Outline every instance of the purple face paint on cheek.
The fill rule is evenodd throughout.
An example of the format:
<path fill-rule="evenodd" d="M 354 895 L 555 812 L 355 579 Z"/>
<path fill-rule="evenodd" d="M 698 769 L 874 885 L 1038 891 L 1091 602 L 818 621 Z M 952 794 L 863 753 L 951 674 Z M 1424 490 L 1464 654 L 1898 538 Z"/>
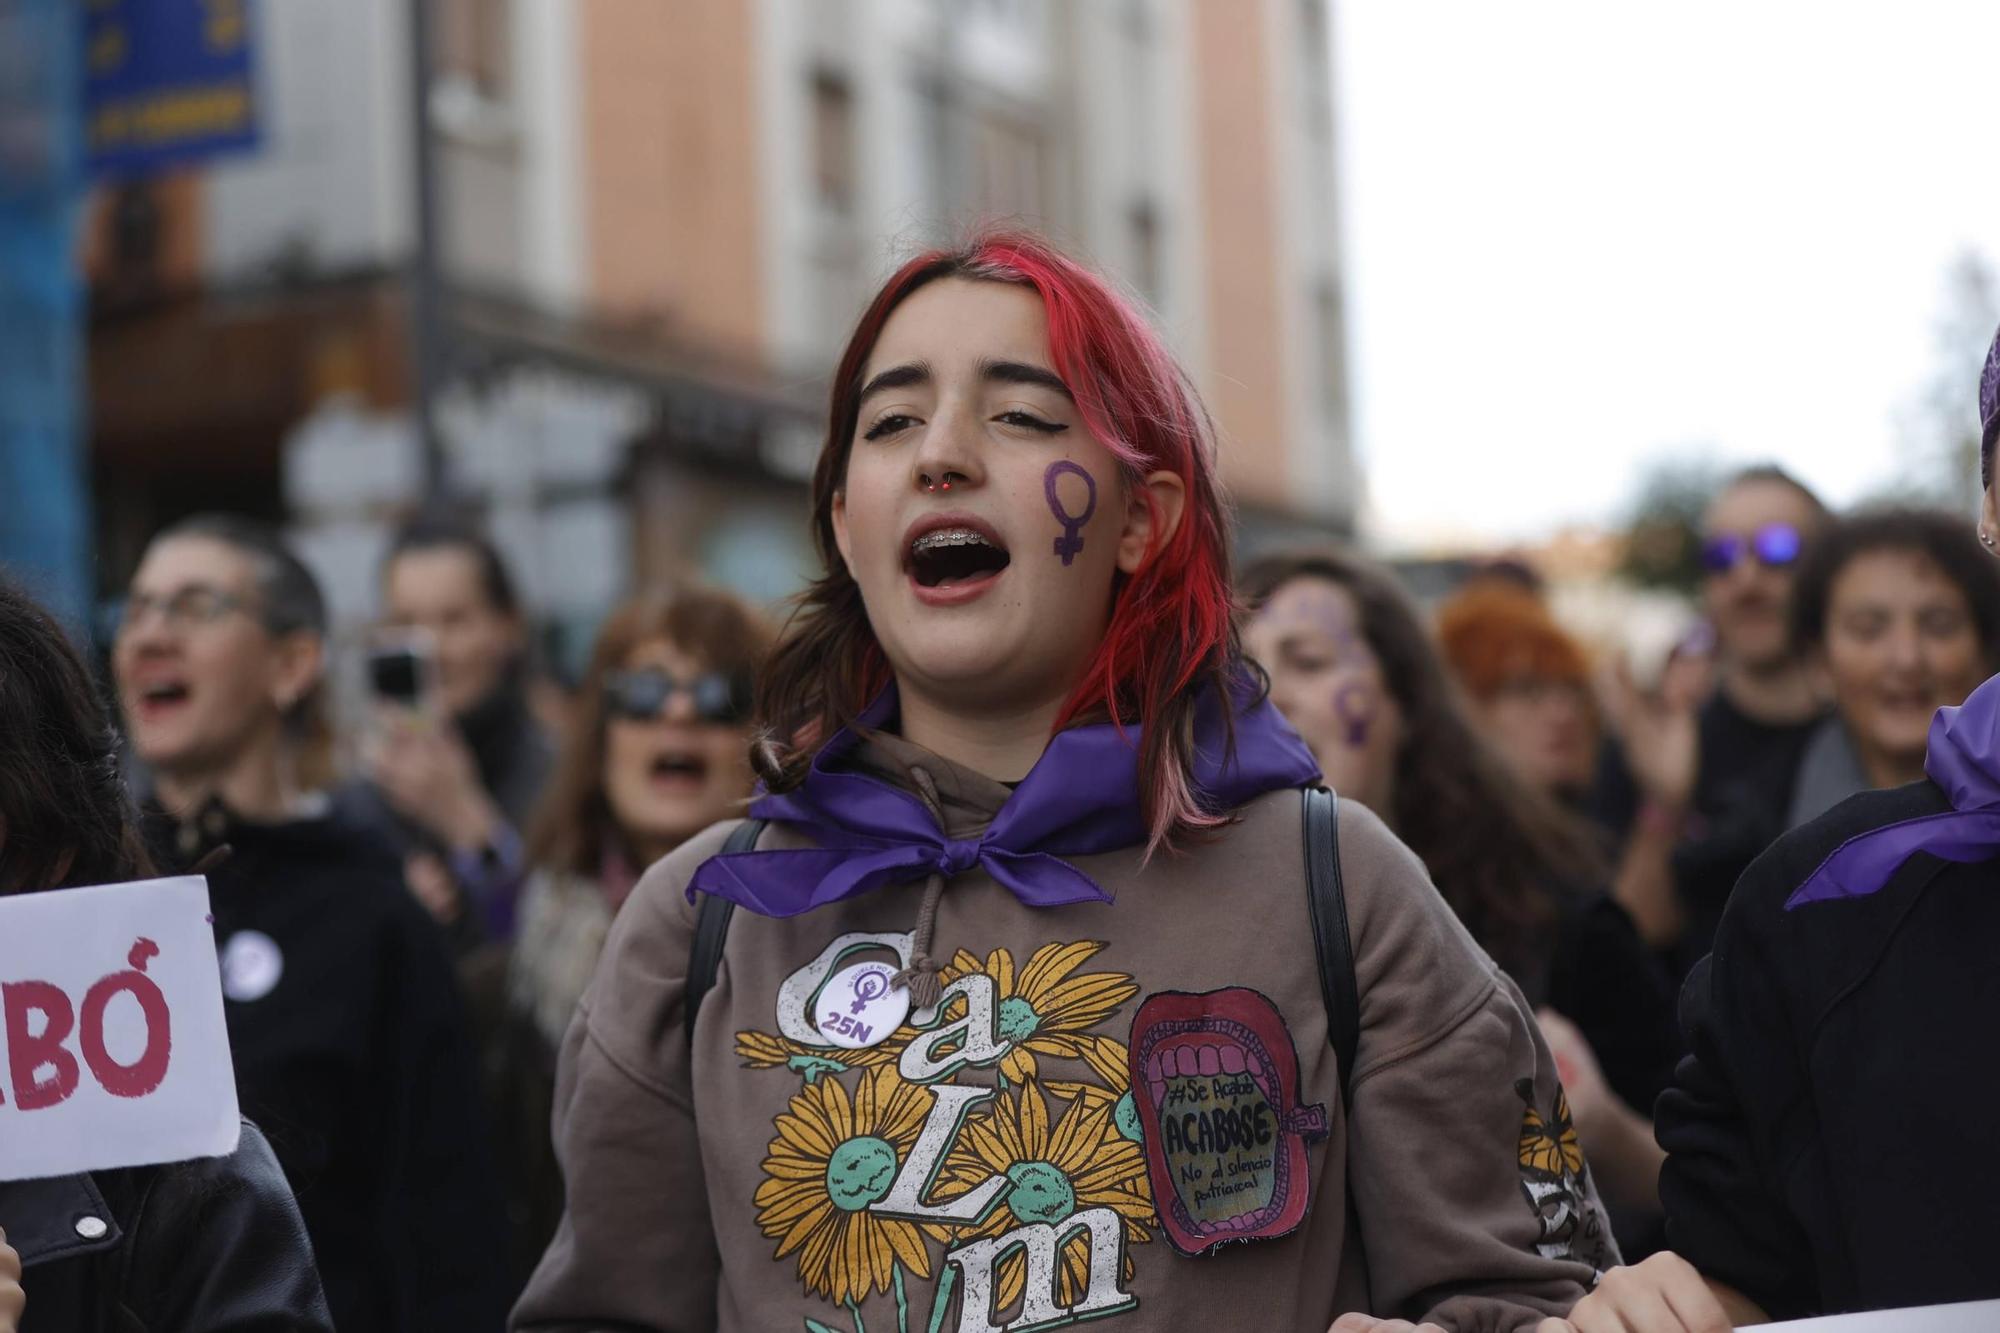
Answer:
<path fill-rule="evenodd" d="M 1051 512 L 1064 527 L 1063 535 L 1055 539 L 1054 550 L 1066 568 L 1083 546 L 1081 530 L 1094 514 L 1097 501 L 1097 492 L 1094 479 L 1086 469 L 1068 460 L 1057 460 L 1045 470 L 1045 495 Z M 1082 513 L 1074 515 L 1066 510 L 1058 490 L 1058 479 L 1066 473 L 1078 476 L 1086 486 L 1087 496 Z"/>
<path fill-rule="evenodd" d="M 1344 728 L 1345 743 L 1353 748 L 1361 748 L 1367 743 L 1375 717 L 1375 704 L 1373 692 L 1366 686 L 1357 682 L 1344 685 L 1334 695 L 1334 712 Z"/>

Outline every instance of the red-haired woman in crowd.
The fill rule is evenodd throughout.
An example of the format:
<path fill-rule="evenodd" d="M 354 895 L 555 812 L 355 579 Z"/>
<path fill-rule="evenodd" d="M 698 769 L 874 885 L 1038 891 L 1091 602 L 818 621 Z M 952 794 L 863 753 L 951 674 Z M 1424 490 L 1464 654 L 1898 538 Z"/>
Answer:
<path fill-rule="evenodd" d="M 1479 729 L 1515 774 L 1538 793 L 1587 817 L 1586 794 L 1596 774 L 1602 728 L 1584 649 L 1557 621 L 1538 593 L 1506 580 L 1478 579 L 1438 609 L 1437 634 L 1440 649 L 1467 698 Z M 1656 836 L 1663 831 L 1649 814 L 1626 841 L 1610 874 L 1611 895 L 1650 947 L 1664 951 L 1685 927 L 1684 913 L 1672 890 L 1671 843 Z M 1642 789 L 1661 793 L 1654 810 L 1677 808 L 1687 799 L 1680 783 L 1692 780 L 1696 741 L 1690 722 L 1674 742 L 1671 726 L 1649 747 L 1629 752 L 1626 759 Z M 1695 700 L 1706 690 L 1707 662 L 1701 657 L 1678 657 L 1667 666 L 1660 685 L 1662 695 L 1686 702 L 1681 714 L 1691 720 Z M 1627 670 L 1620 664 L 1606 680 L 1614 727 L 1630 739 L 1641 706 Z M 1649 964 L 1670 991 L 1677 971 Z M 1632 1101 L 1640 1109 L 1651 1105 L 1652 1093 Z M 1647 1133 L 1644 1146 L 1649 1156 L 1658 1153 Z"/>
<path fill-rule="evenodd" d="M 1589 786 L 1595 774 L 1599 728 L 1590 688 L 1588 665 L 1580 645 L 1560 627 L 1538 596 L 1510 581 L 1480 578 L 1438 608 L 1436 635 L 1445 660 L 1469 700 L 1479 728 L 1517 774 L 1545 795 L 1567 802 L 1577 799 Z"/>
<path fill-rule="evenodd" d="M 567 1181 L 567 1215 L 513 1318 L 515 1329 L 990 1329 L 1100 1320 L 1112 1330 L 1175 1327 L 1373 1328 L 1380 1313 L 1457 1328 L 1518 1329 L 1566 1312 L 1617 1254 L 1566 1117 L 1553 1062 L 1518 991 L 1487 964 L 1410 855 L 1365 807 L 1301 794 L 1319 775 L 1308 749 L 1260 695 L 1237 647 L 1212 439 L 1200 402 L 1142 317 L 1106 283 L 1032 237 L 998 236 L 907 263 L 873 299 L 841 358 L 813 491 L 813 523 L 826 566 L 760 682 L 758 766 L 767 788 L 747 824 L 720 823 L 651 868 L 624 907 L 561 1055 L 555 1130 Z M 1313 942 L 1338 939 L 1349 961 L 1322 967 Z M 1323 930 L 1335 905 L 1337 869 L 1347 930 Z"/>

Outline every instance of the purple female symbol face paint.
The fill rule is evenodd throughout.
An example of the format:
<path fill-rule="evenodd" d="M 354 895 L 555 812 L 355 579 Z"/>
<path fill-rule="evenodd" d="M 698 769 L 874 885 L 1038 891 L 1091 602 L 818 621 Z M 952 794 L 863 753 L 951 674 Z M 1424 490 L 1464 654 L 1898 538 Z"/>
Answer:
<path fill-rule="evenodd" d="M 1064 529 L 1063 535 L 1055 539 L 1054 550 L 1066 568 L 1083 546 L 1081 530 L 1094 514 L 1097 502 L 1097 490 L 1093 476 L 1080 465 L 1066 459 L 1053 462 L 1045 472 L 1045 493 L 1050 510 Z M 1066 473 L 1080 477 L 1086 488 L 1086 500 L 1081 514 L 1071 514 L 1064 506 L 1058 488 L 1058 479 Z"/>
<path fill-rule="evenodd" d="M 1340 687 L 1334 697 L 1334 711 L 1343 726 L 1343 736 L 1348 746 L 1359 749 L 1367 744 L 1375 715 L 1374 692 L 1361 682 L 1351 682 Z"/>

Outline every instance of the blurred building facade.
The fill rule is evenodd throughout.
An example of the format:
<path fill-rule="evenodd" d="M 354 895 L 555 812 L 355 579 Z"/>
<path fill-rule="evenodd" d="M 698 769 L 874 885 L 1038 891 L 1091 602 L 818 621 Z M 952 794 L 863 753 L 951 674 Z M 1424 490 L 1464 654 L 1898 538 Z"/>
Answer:
<path fill-rule="evenodd" d="M 76 453 L 81 404 L 81 291 L 66 261 L 84 183 L 77 27 L 63 0 L 21 0 L 0 7 L 0 573 L 17 580 L 61 614 L 81 621 L 92 600 L 84 571 L 88 550 L 88 506 Z"/>
<path fill-rule="evenodd" d="M 1215 411 L 1247 544 L 1351 529 L 1360 491 L 1350 452 L 1326 0 L 435 0 L 429 107 L 445 283 L 443 387 L 433 401 L 454 488 L 482 511 L 521 567 L 532 597 L 575 635 L 633 582 L 697 570 L 766 599 L 791 591 L 812 567 L 801 503 L 822 428 L 825 376 L 863 300 L 911 252 L 991 222 L 1032 225 L 1112 273 L 1149 305 Z M 255 156 L 119 189 L 97 200 L 86 255 L 93 288 L 93 435 L 108 580 L 122 577 L 146 532 L 186 509 L 221 503 L 289 521 L 350 620 L 373 611 L 374 562 L 388 525 L 422 494 L 404 273 L 413 238 L 411 31 L 406 0 L 284 0 L 256 10 L 264 148 Z"/>

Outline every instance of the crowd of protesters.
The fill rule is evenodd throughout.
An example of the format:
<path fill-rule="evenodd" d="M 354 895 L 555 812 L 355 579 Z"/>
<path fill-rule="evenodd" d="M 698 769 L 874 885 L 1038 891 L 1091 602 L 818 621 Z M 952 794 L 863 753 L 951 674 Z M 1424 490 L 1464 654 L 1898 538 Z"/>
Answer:
<path fill-rule="evenodd" d="M 50 617 L 0 582 L 0 894 L 191 871 L 207 875 L 245 1137 L 233 1158 L 0 1188 L 0 1333 L 91 1327 L 500 1331 L 537 1330 L 909 1326 L 979 1328 L 1138 1313 L 1134 1327 L 1259 1327 L 1709 1329 L 1740 1320 L 2000 1296 L 1990 1258 L 2000 1157 L 1978 1123 L 1996 1076 L 1979 1056 L 2000 1016 L 1991 861 L 2000 854 L 2000 521 L 1989 467 L 2000 423 L 2000 338 L 1977 389 L 1989 483 L 1981 522 L 1914 508 L 1833 514 L 1795 477 L 1764 466 L 1729 479 L 1702 517 L 1701 628 L 1645 673 L 1575 637 L 1532 576 L 1502 565 L 1425 609 L 1384 565 L 1332 547 L 1265 556 L 1230 576 L 1227 521 L 1201 405 L 1138 315 L 1110 286 L 1032 237 L 1000 236 L 912 262 L 879 292 L 840 362 L 810 516 L 826 565 L 781 638 L 761 610 L 699 583 L 646 591 L 613 610 L 559 706 L 531 653 L 531 614 L 501 553 L 474 525 L 428 513 L 393 538 L 380 565 L 381 633 L 405 672 L 337 737 L 330 708 L 328 611 L 312 573 L 270 528 L 228 515 L 194 516 L 157 534 L 132 574 L 102 687 Z M 1278 1118 L 1257 1149 L 1287 1185 L 1234 1215 L 1183 1184 L 1226 1156 L 1165 1108 L 1196 1061 Z M 77 1250 L 51 1222 L 87 1186 L 120 1217 L 113 1245 Z M 848 1016 L 819 1016 L 835 984 L 855 987 Z M 1323 826 L 1301 787 L 1336 793 Z"/>

